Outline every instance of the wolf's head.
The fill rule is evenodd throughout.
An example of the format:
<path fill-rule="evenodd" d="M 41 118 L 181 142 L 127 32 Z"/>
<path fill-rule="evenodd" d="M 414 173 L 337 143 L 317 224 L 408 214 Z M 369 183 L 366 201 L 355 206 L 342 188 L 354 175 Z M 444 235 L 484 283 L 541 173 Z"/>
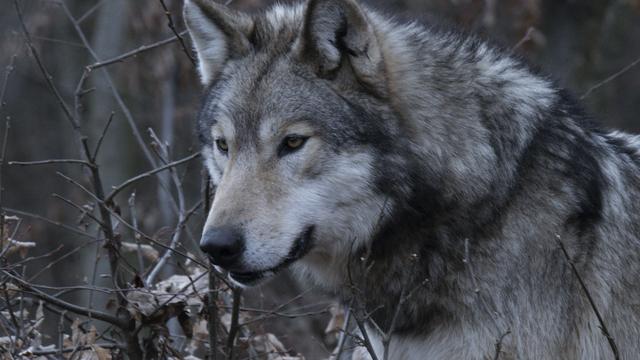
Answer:
<path fill-rule="evenodd" d="M 369 241 L 384 211 L 393 206 L 387 194 L 398 187 L 383 178 L 384 172 L 400 173 L 405 164 L 390 155 L 399 147 L 409 146 L 398 135 L 399 122 L 388 100 L 389 90 L 385 84 L 385 66 L 376 34 L 366 13 L 353 0 L 314 0 L 298 6 L 277 6 L 260 15 L 240 13 L 208 0 L 186 0 L 184 16 L 197 52 L 199 72 L 206 91 L 199 117 L 199 128 L 205 161 L 216 189 L 215 198 L 203 232 L 201 246 L 216 265 L 229 270 L 231 278 L 242 285 L 250 285 L 294 263 L 307 268 L 317 266 L 317 270 L 342 258 L 349 249 L 361 247 Z"/>

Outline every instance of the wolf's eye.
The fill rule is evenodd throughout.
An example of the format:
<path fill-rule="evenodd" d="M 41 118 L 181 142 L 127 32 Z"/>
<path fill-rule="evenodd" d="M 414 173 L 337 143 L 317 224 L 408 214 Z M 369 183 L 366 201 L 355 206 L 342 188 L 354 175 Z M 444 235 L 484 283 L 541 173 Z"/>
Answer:
<path fill-rule="evenodd" d="M 306 139 L 301 137 L 288 137 L 286 140 L 286 145 L 291 149 L 295 149 L 301 147 L 304 143 Z"/>
<path fill-rule="evenodd" d="M 296 151 L 303 147 L 308 139 L 308 137 L 297 135 L 291 135 L 286 137 L 283 141 L 282 145 L 280 146 L 279 153 L 281 157 L 285 155 Z"/>
<path fill-rule="evenodd" d="M 220 139 L 215 140 L 217 148 L 222 152 L 226 154 L 228 151 L 228 145 L 225 139 L 220 138 Z"/>

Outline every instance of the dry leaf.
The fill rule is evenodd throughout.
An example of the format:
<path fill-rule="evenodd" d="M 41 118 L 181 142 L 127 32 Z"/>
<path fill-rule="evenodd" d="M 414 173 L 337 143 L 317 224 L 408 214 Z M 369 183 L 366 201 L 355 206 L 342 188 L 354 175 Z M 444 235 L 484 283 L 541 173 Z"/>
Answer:
<path fill-rule="evenodd" d="M 254 336 L 250 341 L 255 351 L 262 355 L 262 354 L 266 355 L 267 360 L 304 360 L 304 357 L 300 356 L 289 356 L 283 344 L 278 340 L 276 336 L 270 333 L 267 333 L 263 335 Z"/>
<path fill-rule="evenodd" d="M 158 260 L 159 256 L 159 251 L 154 248 L 150 245 L 146 244 L 140 244 L 140 251 L 143 257 L 150 262 L 154 262 Z M 127 253 L 137 253 L 138 249 L 138 244 L 129 242 L 121 242 L 121 251 Z"/>
<path fill-rule="evenodd" d="M 93 345 L 95 346 L 92 346 L 93 351 L 97 357 L 98 360 L 111 360 L 112 358 L 110 351 L 101 347 L 97 345 Z"/>

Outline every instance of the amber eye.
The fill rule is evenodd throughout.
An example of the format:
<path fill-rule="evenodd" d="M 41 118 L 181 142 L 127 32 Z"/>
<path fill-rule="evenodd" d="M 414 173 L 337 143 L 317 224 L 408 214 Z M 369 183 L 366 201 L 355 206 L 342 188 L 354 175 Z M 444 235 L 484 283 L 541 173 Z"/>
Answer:
<path fill-rule="evenodd" d="M 289 147 L 291 149 L 296 149 L 302 146 L 304 143 L 306 139 L 302 137 L 296 137 L 287 137 L 286 142 L 287 147 Z"/>
<path fill-rule="evenodd" d="M 215 141 L 217 147 L 221 152 L 226 153 L 228 152 L 228 145 L 225 139 L 220 138 Z"/>
<path fill-rule="evenodd" d="M 308 137 L 297 135 L 290 135 L 285 138 L 279 148 L 278 153 L 281 157 L 298 150 L 302 148 L 308 139 Z"/>

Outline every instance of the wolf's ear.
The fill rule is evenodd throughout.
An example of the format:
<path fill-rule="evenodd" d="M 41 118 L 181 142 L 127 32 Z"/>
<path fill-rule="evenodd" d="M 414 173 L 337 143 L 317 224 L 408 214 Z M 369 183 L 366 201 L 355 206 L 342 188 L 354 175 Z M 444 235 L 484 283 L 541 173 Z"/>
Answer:
<path fill-rule="evenodd" d="M 362 80 L 377 80 L 381 73 L 383 64 L 380 48 L 372 26 L 366 14 L 354 0 L 310 0 L 306 12 L 300 46 L 301 55 L 303 60 L 315 64 L 320 75 L 326 75 L 338 69 L 344 59 L 348 59 L 357 76 Z"/>
<path fill-rule="evenodd" d="M 223 5 L 216 3 L 212 0 L 186 0 L 184 6 L 184 20 L 194 44 L 198 59 L 198 68 L 203 84 L 207 85 L 212 82 L 228 59 L 240 57 L 246 54 L 250 49 L 250 44 L 247 37 L 253 27 L 253 20 L 249 15 L 238 12 Z"/>

